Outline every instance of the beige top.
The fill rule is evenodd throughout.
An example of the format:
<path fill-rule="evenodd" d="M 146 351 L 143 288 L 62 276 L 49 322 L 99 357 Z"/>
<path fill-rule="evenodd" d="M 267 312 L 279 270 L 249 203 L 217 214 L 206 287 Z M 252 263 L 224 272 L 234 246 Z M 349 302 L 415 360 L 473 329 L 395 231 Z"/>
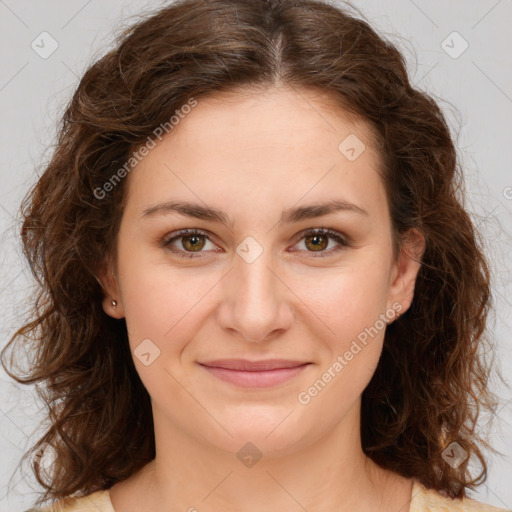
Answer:
<path fill-rule="evenodd" d="M 508 510 L 481 503 L 469 498 L 457 499 L 445 498 L 436 491 L 426 488 L 416 480 L 413 480 L 413 484 L 411 500 L 411 504 L 409 512 L 511 512 L 511 509 Z M 31 509 L 25 512 L 115 512 L 111 502 L 108 490 L 101 490 L 83 497 L 72 497 L 59 500 L 49 507 L 37 509 Z"/>

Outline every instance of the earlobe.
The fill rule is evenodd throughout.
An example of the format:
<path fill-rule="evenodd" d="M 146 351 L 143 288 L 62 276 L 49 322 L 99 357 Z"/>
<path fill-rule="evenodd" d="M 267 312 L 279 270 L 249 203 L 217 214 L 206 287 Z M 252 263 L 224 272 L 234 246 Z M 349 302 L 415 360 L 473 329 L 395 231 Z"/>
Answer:
<path fill-rule="evenodd" d="M 104 295 L 102 302 L 103 309 L 106 314 L 114 318 L 119 319 L 124 317 L 124 312 L 121 304 L 119 299 L 114 299 L 109 295 Z"/>
<path fill-rule="evenodd" d="M 99 270 L 97 279 L 102 289 L 103 293 L 102 306 L 105 313 L 114 318 L 119 319 L 124 317 L 124 312 L 120 298 L 119 289 L 112 265 L 104 261 L 101 265 Z"/>
<path fill-rule="evenodd" d="M 402 245 L 396 266 L 396 273 L 390 289 L 389 302 L 391 304 L 398 302 L 402 307 L 399 314 L 404 314 L 409 308 L 413 300 L 416 280 L 418 274 L 422 264 L 422 259 L 425 249 L 426 242 L 424 236 L 415 228 L 411 228 L 403 238 L 404 241 Z"/>

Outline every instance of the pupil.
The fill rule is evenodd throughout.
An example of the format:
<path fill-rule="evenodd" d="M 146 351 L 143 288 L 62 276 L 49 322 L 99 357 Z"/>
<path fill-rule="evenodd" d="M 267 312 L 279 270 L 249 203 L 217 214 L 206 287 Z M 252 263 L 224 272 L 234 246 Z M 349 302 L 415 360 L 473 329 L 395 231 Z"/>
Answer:
<path fill-rule="evenodd" d="M 188 247 L 193 249 L 198 247 L 201 248 L 200 245 L 200 235 L 190 235 L 187 237 L 185 237 L 186 242 L 184 242 L 190 246 Z"/>
<path fill-rule="evenodd" d="M 313 235 L 307 238 L 311 241 L 316 250 L 317 249 L 325 249 L 325 236 L 323 235 Z M 322 239 L 324 239 L 323 243 Z"/>

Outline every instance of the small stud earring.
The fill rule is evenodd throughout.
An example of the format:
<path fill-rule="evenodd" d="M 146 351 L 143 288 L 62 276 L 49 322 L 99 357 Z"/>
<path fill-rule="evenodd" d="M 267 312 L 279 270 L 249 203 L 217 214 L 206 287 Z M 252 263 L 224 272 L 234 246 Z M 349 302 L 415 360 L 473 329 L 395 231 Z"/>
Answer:
<path fill-rule="evenodd" d="M 115 308 L 117 305 L 117 301 L 113 299 L 111 302 L 112 306 Z"/>

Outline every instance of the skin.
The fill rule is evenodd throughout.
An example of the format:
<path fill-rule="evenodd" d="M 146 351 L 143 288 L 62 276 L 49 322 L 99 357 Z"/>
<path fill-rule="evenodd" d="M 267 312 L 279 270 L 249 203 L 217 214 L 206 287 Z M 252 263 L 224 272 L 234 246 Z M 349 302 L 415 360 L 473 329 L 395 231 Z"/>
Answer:
<path fill-rule="evenodd" d="M 413 482 L 377 466 L 362 452 L 359 428 L 361 397 L 379 362 L 386 327 L 382 328 L 307 405 L 298 400 L 351 345 L 358 335 L 388 312 L 405 312 L 411 304 L 425 239 L 413 229 L 397 259 L 393 258 L 391 221 L 385 190 L 379 174 L 380 161 L 369 126 L 333 106 L 322 93 L 274 87 L 264 93 L 224 94 L 203 99 L 128 175 L 128 195 L 118 237 L 118 259 L 112 273 L 102 273 L 105 313 L 126 320 L 132 353 L 146 338 L 161 352 L 147 367 L 134 355 L 135 366 L 152 399 L 157 458 L 128 479 L 113 486 L 109 493 L 116 512 L 180 510 L 251 512 L 262 511 L 408 511 Z M 197 362 L 221 358 L 269 359 L 280 358 L 312 362 L 297 377 L 271 388 L 246 389 L 221 381 L 199 366 Z M 142 217 L 143 210 L 170 200 L 189 201 L 222 209 L 235 222 L 231 228 L 213 221 L 165 213 Z M 341 198 L 366 210 L 367 215 L 345 210 L 290 224 L 277 224 L 283 209 Z M 181 258 L 159 242 L 184 228 L 205 230 L 211 238 L 199 238 L 201 248 L 195 253 L 187 237 L 175 240 L 171 247 L 194 258 Z M 350 240 L 349 247 L 322 236 L 323 258 L 300 232 L 321 227 L 331 228 Z M 355 134 L 367 147 L 356 160 L 350 162 L 337 148 L 349 134 Z M 250 264 L 235 251 L 247 237 L 253 237 L 264 251 Z M 263 457 L 250 468 L 235 456 L 248 441 L 255 445 Z"/>

